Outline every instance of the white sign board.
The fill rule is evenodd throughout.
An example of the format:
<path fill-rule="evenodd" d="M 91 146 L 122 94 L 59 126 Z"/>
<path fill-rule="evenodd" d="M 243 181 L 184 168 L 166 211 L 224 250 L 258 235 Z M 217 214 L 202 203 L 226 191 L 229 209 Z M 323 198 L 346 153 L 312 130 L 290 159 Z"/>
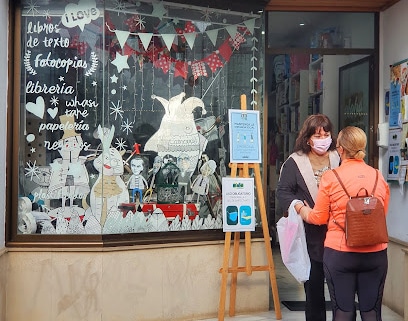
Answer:
<path fill-rule="evenodd" d="M 254 178 L 228 177 L 222 178 L 223 220 L 223 231 L 226 232 L 251 231 L 255 230 L 254 184 Z"/>

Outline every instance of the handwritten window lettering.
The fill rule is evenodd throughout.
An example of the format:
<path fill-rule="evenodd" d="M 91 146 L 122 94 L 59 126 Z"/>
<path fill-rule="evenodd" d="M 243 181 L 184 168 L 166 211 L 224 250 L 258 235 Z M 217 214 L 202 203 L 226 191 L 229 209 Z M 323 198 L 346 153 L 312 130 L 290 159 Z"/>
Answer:
<path fill-rule="evenodd" d="M 211 199 L 214 191 L 220 191 L 220 177 L 227 175 L 228 149 L 227 120 L 228 108 L 239 108 L 236 97 L 245 92 L 252 101 L 250 106 L 263 105 L 257 101 L 262 87 L 257 85 L 256 65 L 262 55 L 258 39 L 260 17 L 255 15 L 235 14 L 226 11 L 214 14 L 206 8 L 187 9 L 160 3 L 139 1 L 136 7 L 132 1 L 60 0 L 50 2 L 25 0 L 21 4 L 21 59 L 20 116 L 20 143 L 19 206 L 17 231 L 21 234 L 99 234 L 215 229 L 222 229 L 221 198 Z M 248 58 L 247 64 L 234 64 L 231 55 L 241 55 Z M 171 179 L 165 187 L 160 179 L 168 168 L 174 168 L 166 178 Z M 213 135 L 200 126 L 204 118 Z M 247 82 L 231 79 L 232 74 L 239 74 Z"/>

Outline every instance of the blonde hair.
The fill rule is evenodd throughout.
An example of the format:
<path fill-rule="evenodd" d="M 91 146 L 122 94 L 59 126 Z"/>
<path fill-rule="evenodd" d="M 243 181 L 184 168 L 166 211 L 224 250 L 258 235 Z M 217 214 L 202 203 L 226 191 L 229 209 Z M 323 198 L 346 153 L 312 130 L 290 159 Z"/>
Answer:
<path fill-rule="evenodd" d="M 362 159 L 367 155 L 365 151 L 367 142 L 367 137 L 365 132 L 361 128 L 353 126 L 347 126 L 340 131 L 338 136 L 337 143 L 340 146 L 342 146 L 346 154 L 347 158 Z"/>

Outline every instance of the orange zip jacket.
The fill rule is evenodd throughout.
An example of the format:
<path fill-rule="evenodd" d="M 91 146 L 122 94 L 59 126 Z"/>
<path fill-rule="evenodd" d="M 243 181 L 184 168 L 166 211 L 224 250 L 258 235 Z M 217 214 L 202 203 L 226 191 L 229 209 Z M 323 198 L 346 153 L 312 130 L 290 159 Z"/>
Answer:
<path fill-rule="evenodd" d="M 314 208 L 309 214 L 307 219 L 308 223 L 321 225 L 326 224 L 328 228 L 325 240 L 324 245 L 335 250 L 347 252 L 373 252 L 380 251 L 388 247 L 386 243 L 371 246 L 357 247 L 348 247 L 346 244 L 345 233 L 334 221 L 343 226 L 345 225 L 345 215 L 346 205 L 348 198 L 338 180 L 333 172 L 330 170 L 323 174 L 320 182 L 319 189 Z M 351 196 L 355 196 L 362 187 L 366 188 L 369 194 L 371 193 L 375 182 L 375 169 L 364 162 L 364 160 L 346 159 L 341 164 L 336 170 L 340 177 L 346 189 Z M 381 172 L 379 172 L 377 186 L 374 195 L 380 199 L 384 206 L 385 213 L 387 214 L 390 195 L 390 189 Z"/>

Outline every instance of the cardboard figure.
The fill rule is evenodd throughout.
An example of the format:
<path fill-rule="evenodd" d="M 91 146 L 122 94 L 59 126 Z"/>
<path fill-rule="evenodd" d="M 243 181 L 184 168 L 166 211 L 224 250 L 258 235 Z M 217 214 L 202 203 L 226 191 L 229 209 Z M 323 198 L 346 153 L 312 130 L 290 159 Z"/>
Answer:
<path fill-rule="evenodd" d="M 201 166 L 200 171 L 201 172 L 192 183 L 191 186 L 193 193 L 191 200 L 193 200 L 195 194 L 197 194 L 197 205 L 199 202 L 200 196 L 203 196 L 208 194 L 210 179 L 210 175 L 211 175 L 215 172 L 216 168 L 216 164 L 214 160 L 208 160 L 210 161 L 206 162 Z"/>
<path fill-rule="evenodd" d="M 190 172 L 190 159 L 187 153 L 181 153 L 177 159 L 177 165 L 180 170 L 180 172 L 178 176 L 178 186 L 180 195 L 184 194 L 184 199 L 188 192 L 188 188 L 191 182 L 190 180 L 192 172 L 191 170 Z"/>
<path fill-rule="evenodd" d="M 155 189 L 155 182 L 156 176 L 158 172 L 161 168 L 163 163 L 163 161 L 161 157 L 157 155 L 154 159 L 152 169 L 150 170 L 151 174 L 151 179 L 149 187 L 146 191 L 144 197 L 144 201 L 150 202 L 153 192 L 154 187 Z"/>
<path fill-rule="evenodd" d="M 144 160 L 140 157 L 136 157 L 131 160 L 130 165 L 133 174 L 132 174 L 127 183 L 128 187 L 132 192 L 132 199 L 134 203 L 135 201 L 135 194 L 138 193 L 140 203 L 144 202 L 142 201 L 143 196 L 143 190 L 147 188 L 148 184 L 146 180 L 143 176 L 142 173 L 144 169 Z"/>
<path fill-rule="evenodd" d="M 93 164 L 95 168 L 99 173 L 99 176 L 91 190 L 90 197 L 90 203 L 93 215 L 94 215 L 101 225 L 103 227 L 107 217 L 110 212 L 121 212 L 118 206 L 122 203 L 129 203 L 129 195 L 126 184 L 124 182 L 121 177 L 124 171 L 122 156 L 120 152 L 116 148 L 110 147 L 114 135 L 115 127 L 112 125 L 111 129 L 103 130 L 99 124 L 98 129 L 98 136 L 102 143 L 102 148 L 103 152 L 94 160 Z"/>
<path fill-rule="evenodd" d="M 59 141 L 59 152 L 62 157 L 56 159 L 50 164 L 51 170 L 50 185 L 49 185 L 47 198 L 52 199 L 62 199 L 62 207 L 65 207 L 67 197 L 70 201 L 69 205 L 73 206 L 74 199 L 78 198 L 82 199 L 86 197 L 90 190 L 89 185 L 89 179 L 87 170 L 85 166 L 86 156 L 79 156 L 84 146 L 81 134 L 76 133 L 74 125 L 75 123 L 73 115 L 62 115 L 60 118 L 61 124 L 64 125 L 64 134 Z"/>

